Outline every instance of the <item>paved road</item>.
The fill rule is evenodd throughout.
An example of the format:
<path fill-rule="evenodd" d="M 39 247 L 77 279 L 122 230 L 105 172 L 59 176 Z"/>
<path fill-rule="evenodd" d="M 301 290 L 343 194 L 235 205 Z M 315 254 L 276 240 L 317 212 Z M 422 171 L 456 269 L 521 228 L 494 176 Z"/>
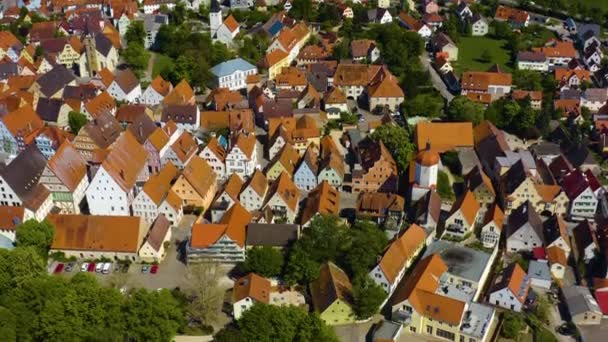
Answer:
<path fill-rule="evenodd" d="M 425 70 L 428 70 L 431 78 L 432 83 L 435 89 L 437 89 L 444 98 L 449 102 L 454 98 L 454 95 L 449 92 L 445 84 L 439 75 L 431 65 L 430 57 L 427 52 L 424 52 L 422 56 L 420 56 L 420 60 Z"/>

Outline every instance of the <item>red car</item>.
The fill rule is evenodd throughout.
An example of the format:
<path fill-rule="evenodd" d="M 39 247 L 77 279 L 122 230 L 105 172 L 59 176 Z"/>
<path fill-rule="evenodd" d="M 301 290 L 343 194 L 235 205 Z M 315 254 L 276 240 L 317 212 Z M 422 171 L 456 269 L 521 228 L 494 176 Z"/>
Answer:
<path fill-rule="evenodd" d="M 150 272 L 150 273 L 155 274 L 157 273 L 159 267 L 157 266 L 159 265 L 152 265 Z"/>
<path fill-rule="evenodd" d="M 62 263 L 58 263 L 58 264 L 55 269 L 54 272 L 55 273 L 60 273 L 62 272 L 64 268 L 64 264 Z"/>
<path fill-rule="evenodd" d="M 95 270 L 95 268 L 96 264 L 94 263 L 90 263 L 88 266 L 88 267 L 87 271 L 90 272 L 94 272 Z"/>

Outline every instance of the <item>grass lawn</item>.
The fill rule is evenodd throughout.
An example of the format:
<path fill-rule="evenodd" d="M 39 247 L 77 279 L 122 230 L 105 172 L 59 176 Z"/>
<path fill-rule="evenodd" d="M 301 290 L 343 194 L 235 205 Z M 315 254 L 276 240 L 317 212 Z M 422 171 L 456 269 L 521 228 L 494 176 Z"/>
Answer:
<path fill-rule="evenodd" d="M 170 67 L 173 63 L 172 59 L 166 55 L 160 54 L 156 53 L 158 54 L 155 54 L 155 59 L 152 72 L 152 78 L 156 77 L 163 69 Z"/>
<path fill-rule="evenodd" d="M 453 63 L 456 74 L 461 75 L 463 71 L 485 71 L 495 64 L 499 64 L 502 69 L 509 72 L 512 68 L 508 64 L 510 61 L 510 52 L 504 46 L 508 43 L 504 40 L 497 40 L 486 37 L 461 37 L 459 43 L 457 43 L 458 49 L 458 61 Z M 480 61 L 481 56 L 484 50 L 488 50 L 492 57 L 491 62 L 487 63 Z"/>
<path fill-rule="evenodd" d="M 603 10 L 608 10 L 608 1 L 602 0 L 578 0 L 578 2 L 585 4 L 587 7 L 592 8 L 599 8 Z"/>

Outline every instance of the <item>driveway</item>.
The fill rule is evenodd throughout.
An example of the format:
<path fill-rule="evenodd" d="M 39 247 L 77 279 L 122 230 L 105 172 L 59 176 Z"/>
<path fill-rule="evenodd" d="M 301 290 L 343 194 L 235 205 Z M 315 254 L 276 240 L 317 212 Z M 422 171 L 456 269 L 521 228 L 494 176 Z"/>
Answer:
<path fill-rule="evenodd" d="M 435 89 L 436 89 L 440 92 L 441 96 L 445 98 L 449 103 L 454 97 L 454 95 L 448 91 L 447 87 L 439 75 L 436 71 L 431 65 L 431 61 L 429 56 L 426 51 L 420 56 L 420 60 L 422 64 L 424 69 L 428 71 L 431 78 L 431 81 Z"/>

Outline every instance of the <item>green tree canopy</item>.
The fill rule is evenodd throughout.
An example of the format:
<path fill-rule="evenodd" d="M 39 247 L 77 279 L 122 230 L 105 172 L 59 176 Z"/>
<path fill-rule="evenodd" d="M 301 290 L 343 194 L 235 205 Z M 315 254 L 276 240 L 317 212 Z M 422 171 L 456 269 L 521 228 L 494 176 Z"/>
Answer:
<path fill-rule="evenodd" d="M 278 250 L 268 246 L 261 247 L 257 246 L 247 250 L 247 256 L 243 265 L 243 270 L 248 273 L 252 272 L 260 275 L 264 277 L 272 277 L 280 275 L 284 262 L 283 254 Z"/>
<path fill-rule="evenodd" d="M 74 134 L 78 134 L 78 133 L 83 126 L 88 122 L 87 118 L 83 113 L 75 111 L 70 111 L 68 115 L 68 125 L 69 123 L 70 131 Z"/>
<path fill-rule="evenodd" d="M 30 219 L 17 226 L 16 231 L 16 245 L 22 247 L 26 247 L 30 246 L 35 248 L 41 256 L 46 259 L 50 247 L 53 241 L 54 235 L 54 228 L 47 220 L 39 222 L 33 219 Z"/>
<path fill-rule="evenodd" d="M 177 302 L 168 290 L 154 291 L 148 291 L 140 289 L 130 295 L 127 301 L 125 312 L 125 320 L 129 337 L 133 338 L 139 341 L 169 341 L 175 335 L 183 317 L 183 313 L 179 308 Z"/>
<path fill-rule="evenodd" d="M 407 115 L 411 117 L 416 116 L 421 116 L 431 118 L 431 119 L 438 118 L 441 116 L 444 105 L 444 100 L 439 94 L 435 93 L 421 93 L 423 94 L 418 94 L 412 98 L 404 102 L 403 106 Z"/>
<path fill-rule="evenodd" d="M 409 132 L 403 127 L 396 125 L 382 125 L 375 130 L 371 135 L 371 139 L 375 141 L 382 141 L 389 151 L 391 151 L 393 157 L 397 165 L 399 172 L 404 172 L 408 168 L 409 164 L 413 157 L 415 152 L 415 145 L 410 141 Z"/>
<path fill-rule="evenodd" d="M 366 275 L 357 277 L 353 284 L 354 309 L 358 319 L 366 319 L 377 313 L 380 305 L 383 302 L 387 295 L 383 288 L 377 284 L 370 278 Z"/>
<path fill-rule="evenodd" d="M 143 46 L 145 41 L 146 35 L 143 24 L 143 21 L 139 20 L 132 20 L 130 23 L 126 33 L 125 34 L 125 39 L 129 45 L 134 43 L 139 44 Z"/>
<path fill-rule="evenodd" d="M 471 122 L 475 125 L 479 124 L 483 120 L 484 116 L 484 107 L 480 104 L 471 101 L 465 96 L 456 96 L 450 103 L 447 110 L 447 116 L 449 120 L 454 121 Z"/>
<path fill-rule="evenodd" d="M 128 66 L 132 69 L 135 74 L 141 77 L 143 71 L 147 68 L 150 55 L 148 51 L 144 47 L 140 42 L 134 42 L 129 44 L 126 49 L 121 50 L 121 55 L 124 60 Z"/>

